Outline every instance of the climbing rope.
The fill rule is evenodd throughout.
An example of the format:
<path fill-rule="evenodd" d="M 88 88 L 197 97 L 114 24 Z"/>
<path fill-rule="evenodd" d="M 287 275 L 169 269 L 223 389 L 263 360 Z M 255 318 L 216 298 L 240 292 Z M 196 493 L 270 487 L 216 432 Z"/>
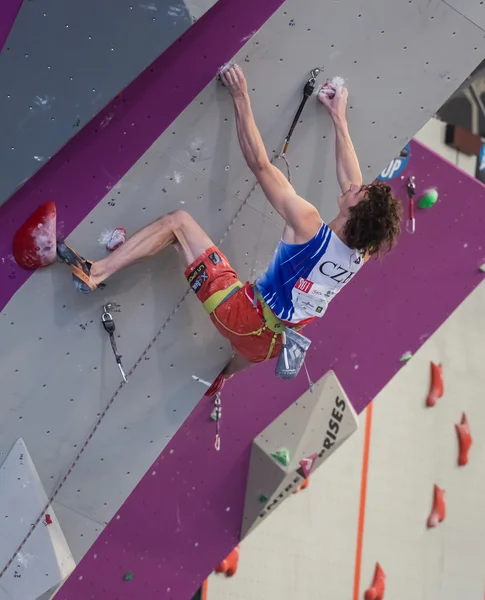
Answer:
<path fill-rule="evenodd" d="M 185 293 L 175 308 L 150 341 L 128 373 L 122 380 L 97 420 L 93 428 L 63 477 L 49 497 L 40 514 L 18 546 L 13 554 L 0 573 L 0 580 L 6 572 L 32 535 L 35 529 L 42 520 L 52 503 L 56 498 L 79 461 L 112 405 L 136 369 L 151 349 L 178 311 L 190 293 L 190 288 Z M 289 164 L 286 157 L 289 142 L 308 97 L 312 94 L 315 83 L 315 78 L 321 70 L 316 68 L 311 72 L 311 76 L 304 89 L 304 96 L 285 141 L 282 152 L 274 155 L 270 160 L 271 165 L 279 158 L 283 159 L 287 165 L 288 179 L 291 183 Z M 224 240 L 259 184 L 257 180 L 230 222 L 218 244 L 220 246 Z M 221 414 L 220 395 L 217 408 L 218 417 L 216 424 L 217 429 L 216 436 L 216 450 L 220 443 L 219 421 Z M 313 81 L 313 88 L 309 94 L 309 85 Z M 118 352 L 113 348 L 116 357 Z M 121 366 L 120 371 L 124 374 Z M 110 311 L 105 309 L 105 313 Z"/>

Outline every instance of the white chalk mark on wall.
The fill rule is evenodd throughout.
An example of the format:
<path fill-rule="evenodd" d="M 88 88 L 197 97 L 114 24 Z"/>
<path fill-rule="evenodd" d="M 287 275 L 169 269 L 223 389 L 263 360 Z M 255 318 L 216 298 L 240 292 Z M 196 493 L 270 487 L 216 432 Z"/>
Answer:
<path fill-rule="evenodd" d="M 172 6 L 174 5 L 168 7 L 168 13 L 170 16 L 177 17 L 183 16 L 183 11 L 181 7 L 179 6 Z"/>
<path fill-rule="evenodd" d="M 112 120 L 114 116 L 114 113 L 110 113 L 101 121 L 100 126 L 101 128 L 105 128 Z"/>
<path fill-rule="evenodd" d="M 148 4 L 140 4 L 139 7 L 146 10 L 151 11 L 158 11 L 157 6 L 152 3 Z"/>

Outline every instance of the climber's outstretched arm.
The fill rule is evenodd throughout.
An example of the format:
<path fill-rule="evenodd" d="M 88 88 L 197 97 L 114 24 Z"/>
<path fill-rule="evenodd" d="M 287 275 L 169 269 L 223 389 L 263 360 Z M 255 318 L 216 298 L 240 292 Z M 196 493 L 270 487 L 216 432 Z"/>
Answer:
<path fill-rule="evenodd" d="M 285 221 L 287 225 L 291 230 L 290 235 L 286 232 L 287 241 L 298 243 L 306 241 L 315 235 L 321 225 L 321 221 L 318 211 L 314 206 L 298 195 L 292 186 L 281 172 L 270 163 L 262 138 L 256 125 L 251 107 L 246 81 L 241 68 L 236 65 L 225 70 L 221 75 L 223 81 L 234 101 L 237 133 L 242 152 L 249 167 L 256 177 L 270 203 Z"/>
<path fill-rule="evenodd" d="M 325 106 L 333 121 L 335 130 L 336 169 L 338 182 L 343 193 L 345 193 L 351 185 L 361 186 L 363 181 L 359 163 L 350 135 L 346 117 L 346 111 L 348 92 L 345 87 L 337 87 L 334 98 L 330 98 L 325 94 L 319 94 L 318 98 Z"/>

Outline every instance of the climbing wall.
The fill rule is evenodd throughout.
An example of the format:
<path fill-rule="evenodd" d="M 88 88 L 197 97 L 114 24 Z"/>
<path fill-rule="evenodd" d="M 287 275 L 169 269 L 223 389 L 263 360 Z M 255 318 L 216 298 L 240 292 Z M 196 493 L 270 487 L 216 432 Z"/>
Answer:
<path fill-rule="evenodd" d="M 312 476 L 307 489 L 290 498 L 252 534 L 242 542 L 237 573 L 233 578 L 213 574 L 209 579 L 209 600 L 261 600 L 330 597 L 334 600 L 363 600 L 365 591 L 370 586 L 377 560 L 386 574 L 384 600 L 408 600 L 414 598 L 483 600 L 484 595 L 485 529 L 483 463 L 485 459 L 485 406 L 483 402 L 483 375 L 485 282 L 482 282 L 425 343 L 374 399 L 371 410 L 361 412 L 359 431 Z M 430 361 L 443 363 L 445 393 L 433 409 L 426 408 L 425 401 L 430 385 Z M 473 439 L 467 466 L 458 466 L 458 446 L 455 424 L 460 422 L 462 411 L 466 411 Z M 446 519 L 435 528 L 427 529 L 435 482 L 445 490 Z M 366 446 L 369 450 L 367 465 L 364 460 Z"/>
<path fill-rule="evenodd" d="M 90 259 L 105 255 L 100 240 L 107 229 L 126 226 L 129 234 L 168 210 L 186 208 L 199 220 L 245 279 L 262 272 L 280 235 L 282 225 L 267 204 L 243 162 L 236 140 L 231 102 L 214 77 L 219 67 L 235 55 L 247 74 L 257 120 L 270 154 L 279 149 L 311 68 L 325 66 L 324 76 L 338 74 L 346 77 L 351 93 L 349 121 L 367 181 L 379 172 L 478 63 L 485 47 L 482 29 L 439 0 L 392 6 L 376 1 L 349 5 L 288 2 L 254 35 L 278 4 L 230 1 L 218 4 L 86 127 L 1 208 L 1 297 L 5 304 L 0 324 L 1 372 L 7 399 L 2 405 L 0 451 L 7 452 L 20 434 L 27 442 L 48 495 L 55 494 L 54 506 L 76 560 L 81 560 L 108 521 L 112 523 L 61 592 L 60 598 L 99 596 L 109 580 L 111 593 L 132 595 L 134 586 L 170 598 L 189 598 L 215 564 L 238 542 L 250 441 L 304 391 L 304 380 L 284 383 L 272 378 L 270 366 L 259 367 L 225 394 L 221 453 L 213 450 L 214 430 L 208 401 L 198 402 L 204 390 L 191 377 L 213 378 L 229 357 L 229 346 L 216 335 L 181 275 L 182 264 L 173 250 L 112 279 L 106 290 L 88 297 L 76 295 L 62 264 L 28 276 L 11 261 L 11 234 L 38 204 L 52 198 L 57 202 L 59 230 Z M 324 321 L 309 332 L 314 341 L 310 359 L 316 380 L 333 366 L 355 408 L 360 410 L 396 370 L 396 358 L 382 343 L 369 352 L 368 343 L 380 326 L 389 334 L 403 305 L 400 282 L 389 288 L 390 276 L 412 279 L 414 293 L 431 283 L 412 271 L 404 242 L 402 251 L 381 265 L 376 263 L 341 296 Z M 331 125 L 321 106 L 313 100 L 306 109 L 289 151 L 297 191 L 315 203 L 327 220 L 334 214 L 337 191 Z M 443 304 L 396 338 L 402 345 L 419 346 L 423 328 L 432 330 L 467 292 L 465 286 L 439 298 Z M 119 350 L 131 375 L 123 387 L 100 321 L 101 305 L 108 299 L 122 306 L 116 317 Z M 478 206 L 471 204 L 460 224 L 471 239 L 481 234 Z M 423 237 L 411 250 L 425 262 L 428 244 L 449 243 L 442 227 L 432 240 Z M 122 580 L 124 571 L 137 571 L 132 587 Z M 342 48 L 343 33 L 350 29 L 355 32 Z M 225 405 L 238 388 L 239 401 Z M 383 290 L 390 302 L 382 307 Z M 421 89 L 417 106 L 414 90 Z"/>
<path fill-rule="evenodd" d="M 237 574 L 233 579 L 214 574 L 209 580 L 210 600 L 245 600 L 331 597 L 335 600 L 361 599 L 371 584 L 377 561 L 385 573 L 385 599 L 406 600 L 410 597 L 452 600 L 459 596 L 479 600 L 484 597 L 485 521 L 483 510 L 485 495 L 482 467 L 485 456 L 485 406 L 483 402 L 483 379 L 485 275 L 480 274 L 481 282 L 435 332 L 427 331 L 424 343 L 417 351 L 403 343 L 400 349 L 413 352 L 410 360 L 401 362 L 401 368 L 360 416 L 360 429 L 333 457 L 311 476 L 308 489 L 288 499 L 278 511 L 242 543 Z M 443 219 L 444 203 L 450 207 L 450 223 L 460 224 L 463 210 L 470 210 L 470 204 L 461 204 L 466 197 L 482 202 L 484 187 L 427 151 L 416 153 L 414 144 L 408 173 L 426 174 L 425 187 L 437 186 L 441 198 L 437 205 L 427 211 L 417 210 L 417 236 L 433 237 L 435 227 L 450 228 Z M 483 238 L 478 243 L 464 232 L 460 245 L 451 240 L 450 250 L 462 268 L 449 274 L 431 270 L 430 283 L 447 282 L 450 290 L 458 280 L 462 284 L 477 273 L 476 264 L 485 264 Z M 408 311 L 399 311 L 393 330 L 414 326 L 415 314 L 423 325 L 423 313 L 440 306 L 431 287 L 423 284 L 419 298 L 410 302 Z M 444 491 L 445 519 L 434 528 L 428 528 L 435 483 Z M 443 394 L 433 407 L 427 407 L 427 397 L 433 386 L 430 362 L 442 365 Z M 473 439 L 467 461 L 463 460 L 456 428 L 465 413 Z M 410 242 L 406 255 L 415 259 Z M 386 342 L 390 350 L 398 344 Z M 416 157 L 424 167 L 415 166 Z"/>
<path fill-rule="evenodd" d="M 95 0 L 89 0 L 81 5 L 73 0 L 42 0 L 33 2 L 25 0 L 22 4 L 0 57 L 0 75 L 3 91 L 0 97 L 0 112 L 3 116 L 0 140 L 0 162 L 3 166 L 0 187 L 0 205 L 27 180 L 87 123 L 205 13 L 218 0 L 197 0 L 187 4 L 182 0 L 150 0 L 140 3 L 129 0 L 111 0 L 100 3 Z M 4 0 L 3 19 L 13 19 L 18 0 Z M 108 116 L 99 128 L 105 127 L 110 121 Z"/>
<path fill-rule="evenodd" d="M 293 493 L 304 483 L 306 479 L 344 443 L 358 429 L 358 419 L 334 372 L 330 371 L 280 415 L 254 439 L 252 445 L 241 533 L 242 538 L 249 535 Z"/>
<path fill-rule="evenodd" d="M 248 443 L 306 390 L 305 377 L 289 383 L 273 379 L 271 364 L 241 375 L 224 389 L 221 453 L 213 451 L 214 427 L 209 418 L 211 406 L 207 400 L 201 401 L 124 505 L 77 569 L 76 575 L 83 578 L 82 591 L 96 594 L 103 584 L 93 573 L 102 565 L 103 579 L 110 578 L 113 590 L 127 598 L 130 591 L 122 580 L 123 572 L 136 570 L 139 589 L 157 589 L 168 598 L 188 598 L 200 582 L 239 542 L 250 456 Z M 418 143 L 411 143 L 411 159 L 393 183 L 399 196 L 405 201 L 404 183 L 411 174 L 415 176 L 418 193 L 437 184 L 441 200 L 431 211 L 417 211 L 416 235 L 403 234 L 399 245 L 385 261 L 369 263 L 366 277 L 355 281 L 331 308 L 332 318 L 310 327 L 308 333 L 315 342 L 309 353 L 308 366 L 314 379 L 333 368 L 356 409 L 359 413 L 404 365 L 401 359 L 407 352 L 415 353 L 484 278 L 478 267 L 485 263 L 485 248 L 483 244 L 484 188 L 479 182 L 460 172 Z M 345 443 L 338 455 L 344 454 L 344 462 L 327 487 L 331 500 L 338 486 L 344 486 L 353 456 L 346 451 Z M 346 523 L 347 518 L 357 526 L 356 515 L 343 507 L 322 517 L 322 523 Z M 355 528 L 347 537 L 334 539 L 329 547 L 335 549 L 343 562 L 347 555 L 346 539 L 355 542 Z M 78 581 L 75 576 L 63 587 L 64 599 L 77 598 Z M 165 498 L 161 507 L 159 498 L 166 492 L 167 484 L 176 487 L 178 493 Z M 445 246 L 448 250 L 441 263 L 436 258 Z M 120 553 L 118 562 L 112 559 L 116 548 Z M 164 544 L 160 542 L 159 530 L 164 531 Z M 459 198 L 460 209 L 457 213 L 455 198 Z M 352 577 L 352 558 L 348 566 Z M 139 520 L 141 506 L 144 520 Z"/>
<path fill-rule="evenodd" d="M 52 506 L 49 506 L 45 515 L 29 540 L 16 555 L 0 584 L 0 598 L 7 600 L 23 600 L 27 598 L 36 598 L 62 583 L 76 566 Z M 2 535 L 9 541 L 27 533 L 31 524 L 37 520 L 47 502 L 47 497 L 31 457 L 23 440 L 19 438 L 0 468 L 0 513 L 2 521 Z M 10 560 L 11 548 L 4 543 L 0 549 L 0 559 L 3 564 Z"/>

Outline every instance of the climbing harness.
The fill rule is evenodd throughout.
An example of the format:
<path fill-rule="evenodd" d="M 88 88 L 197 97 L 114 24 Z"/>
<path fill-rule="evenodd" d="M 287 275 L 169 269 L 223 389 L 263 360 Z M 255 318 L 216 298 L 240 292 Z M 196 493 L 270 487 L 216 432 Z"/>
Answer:
<path fill-rule="evenodd" d="M 288 176 L 288 181 L 291 182 L 291 174 L 289 162 L 286 156 L 290 140 L 297 125 L 304 107 L 309 98 L 313 95 L 316 84 L 316 78 L 324 68 L 314 68 L 310 73 L 310 77 L 303 88 L 303 97 L 294 118 L 284 142 L 282 150 L 278 156 L 280 158 L 284 160 L 287 168 Z"/>
<path fill-rule="evenodd" d="M 220 321 L 215 311 L 224 302 L 243 286 L 239 281 L 226 290 L 214 294 L 203 304 L 206 309 L 222 327 L 234 335 L 241 337 L 260 335 L 267 329 L 273 332 L 268 352 L 265 360 L 270 360 L 279 335 L 282 339 L 282 345 L 275 369 L 276 376 L 285 379 L 292 379 L 298 374 L 304 362 L 306 353 L 311 343 L 309 339 L 298 333 L 302 326 L 289 327 L 277 317 L 265 301 L 256 285 L 251 285 L 253 297 L 252 302 L 255 310 L 261 307 L 262 326 L 257 330 L 245 333 L 239 333 L 229 329 L 225 324 Z"/>
<path fill-rule="evenodd" d="M 416 192 L 415 180 L 415 176 L 410 176 L 407 186 L 407 191 L 409 206 L 408 220 L 406 224 L 406 229 L 409 233 L 414 234 L 415 232 L 414 201 L 414 197 Z"/>
<path fill-rule="evenodd" d="M 128 381 L 127 377 L 122 364 L 122 356 L 118 352 L 118 351 L 114 334 L 115 330 L 115 325 L 113 317 L 111 313 L 115 305 L 112 303 L 108 303 L 103 306 L 103 312 L 101 318 L 102 323 L 104 328 L 108 334 L 115 359 L 121 373 L 124 382 Z"/>

